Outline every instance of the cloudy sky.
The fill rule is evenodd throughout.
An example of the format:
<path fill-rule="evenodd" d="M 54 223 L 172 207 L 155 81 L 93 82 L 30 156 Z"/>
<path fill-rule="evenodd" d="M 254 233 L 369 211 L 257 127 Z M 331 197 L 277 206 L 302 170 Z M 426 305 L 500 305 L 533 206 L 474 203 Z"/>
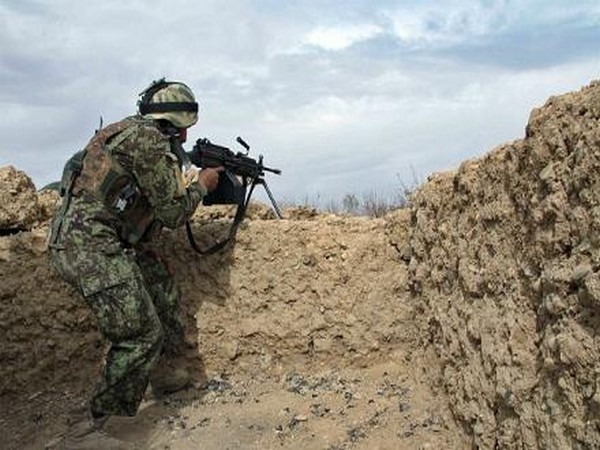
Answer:
<path fill-rule="evenodd" d="M 201 120 L 190 132 L 190 142 L 202 136 L 236 149 L 235 137 L 241 135 L 252 147 L 252 154 L 265 154 L 265 164 L 283 169 L 282 177 L 270 176 L 270 188 L 282 202 L 327 202 L 351 193 L 389 195 L 403 182 L 408 184 L 433 172 L 455 168 L 465 159 L 480 156 L 500 144 L 522 137 L 531 108 L 543 105 L 549 96 L 577 90 L 600 76 L 600 2 L 596 0 L 418 0 L 321 0 L 171 0 L 167 1 L 109 0 L 86 2 L 79 0 L 0 0 L 0 103 L 3 119 L 0 123 L 0 165 L 11 164 L 28 172 L 38 187 L 58 178 L 66 157 L 86 144 L 102 116 L 107 124 L 134 112 L 138 93 L 154 79 L 163 77 L 184 81 L 193 88 L 201 104 Z"/>

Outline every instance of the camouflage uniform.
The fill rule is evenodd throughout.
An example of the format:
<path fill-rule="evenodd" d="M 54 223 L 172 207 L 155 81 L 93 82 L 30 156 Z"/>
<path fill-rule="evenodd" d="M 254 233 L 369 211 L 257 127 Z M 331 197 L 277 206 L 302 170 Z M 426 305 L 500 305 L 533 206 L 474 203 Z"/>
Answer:
<path fill-rule="evenodd" d="M 62 207 L 53 220 L 50 242 L 51 263 L 64 278 L 78 288 L 96 317 L 99 330 L 110 346 L 102 376 L 91 401 L 92 415 L 135 415 L 143 396 L 152 370 L 163 351 L 174 354 L 183 342 L 183 326 L 179 316 L 178 292 L 167 269 L 152 249 L 152 241 L 162 226 L 175 229 L 189 218 L 206 192 L 200 185 L 194 184 L 186 188 L 177 158 L 171 149 L 169 139 L 153 121 L 136 115 L 101 130 L 88 145 L 81 174 L 74 181 L 72 195 L 65 195 Z M 141 216 L 122 217 L 100 200 L 92 188 L 97 174 L 98 153 L 91 151 L 94 147 L 107 154 L 134 180 L 145 201 Z M 145 223 L 144 227 L 136 228 L 136 221 Z"/>

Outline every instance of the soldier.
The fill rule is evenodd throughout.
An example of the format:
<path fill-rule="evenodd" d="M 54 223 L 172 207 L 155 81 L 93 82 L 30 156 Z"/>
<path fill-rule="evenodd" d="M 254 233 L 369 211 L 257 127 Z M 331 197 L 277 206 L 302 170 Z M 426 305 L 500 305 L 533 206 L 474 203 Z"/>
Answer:
<path fill-rule="evenodd" d="M 140 94 L 139 113 L 97 131 L 84 150 L 74 155 L 66 164 L 61 183 L 62 204 L 52 223 L 49 241 L 51 263 L 62 277 L 77 287 L 95 316 L 99 330 L 110 345 L 101 377 L 92 396 L 89 407 L 94 428 L 100 426 L 110 415 L 133 416 L 137 411 L 149 381 L 156 395 L 181 389 L 189 383 L 189 374 L 183 370 L 176 370 L 173 361 L 181 350 L 184 340 L 177 289 L 164 264 L 151 248 L 162 227 L 174 229 L 182 225 L 193 213 L 204 195 L 215 189 L 221 169 L 190 169 L 184 175 L 178 156 L 188 128 L 197 123 L 198 105 L 191 90 L 184 83 L 161 80 L 153 83 Z"/>

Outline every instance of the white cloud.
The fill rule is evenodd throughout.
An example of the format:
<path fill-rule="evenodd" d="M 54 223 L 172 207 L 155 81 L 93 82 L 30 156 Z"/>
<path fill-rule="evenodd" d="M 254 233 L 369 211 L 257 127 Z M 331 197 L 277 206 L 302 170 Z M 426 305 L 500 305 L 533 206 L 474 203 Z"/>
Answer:
<path fill-rule="evenodd" d="M 51 2 L 24 0 L 0 3 L 0 103 L 7 119 L 0 126 L 0 163 L 11 162 L 33 174 L 39 186 L 56 178 L 66 157 L 88 140 L 102 114 L 108 123 L 134 111 L 136 95 L 153 79 L 163 75 L 185 81 L 196 91 L 201 107 L 201 120 L 189 134 L 233 146 L 239 133 L 254 147 L 264 149 L 266 164 L 284 169 L 283 177 L 273 178 L 273 191 L 278 195 L 299 199 L 314 192 L 335 196 L 395 182 L 395 173 L 412 166 L 420 174 L 453 166 L 457 162 L 521 134 L 530 109 L 544 101 L 547 96 L 578 88 L 600 73 L 600 64 L 589 24 L 598 21 L 598 1 L 545 1 L 539 0 L 474 2 L 425 0 L 397 7 L 375 0 L 355 0 L 340 8 L 339 2 L 287 2 L 231 0 L 176 0 L 151 5 L 141 0 L 106 0 L 100 3 L 63 0 Z M 550 52 L 543 40 L 530 38 L 542 25 L 556 37 Z M 472 54 L 476 46 L 487 59 L 483 63 Z M 462 52 L 450 53 L 452 45 L 465 44 Z M 486 41 L 495 52 L 487 57 Z M 498 41 L 500 33 L 513 39 Z M 512 63 L 521 56 L 527 64 Z M 529 56 L 548 55 L 538 61 Z"/>
<path fill-rule="evenodd" d="M 422 5 L 418 3 L 411 7 L 404 6 L 391 10 L 386 13 L 391 21 L 394 34 L 405 44 L 417 47 L 430 45 L 439 46 L 451 45 L 482 36 L 492 32 L 496 32 L 503 27 L 505 10 L 506 10 L 505 1 L 493 1 L 489 6 L 485 6 L 480 3 L 453 1 L 451 2 L 440 2 Z"/>
<path fill-rule="evenodd" d="M 467 42 L 472 42 L 483 37 L 490 37 L 512 30 L 532 31 L 541 26 L 558 26 L 569 22 L 592 25 L 600 22 L 600 8 L 597 1 L 584 0 L 577 2 L 566 0 L 526 0 L 518 2 L 512 2 L 508 0 L 493 0 L 485 2 L 476 2 L 457 0 L 437 1 L 418 2 L 387 9 L 382 14 L 390 20 L 393 34 L 406 45 L 416 48 L 433 47 L 446 47 Z"/>
<path fill-rule="evenodd" d="M 333 27 L 319 27 L 309 32 L 304 41 L 306 44 L 318 47 L 327 50 L 342 50 L 347 48 L 356 43 L 370 39 L 381 33 L 383 29 L 377 25 L 369 24 L 363 25 L 352 25 Z"/>

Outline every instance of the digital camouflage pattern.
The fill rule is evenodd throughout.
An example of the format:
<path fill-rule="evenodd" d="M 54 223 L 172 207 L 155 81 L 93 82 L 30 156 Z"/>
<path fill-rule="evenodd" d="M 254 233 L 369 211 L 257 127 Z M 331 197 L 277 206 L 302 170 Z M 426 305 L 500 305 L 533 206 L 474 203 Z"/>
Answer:
<path fill-rule="evenodd" d="M 96 317 L 99 330 L 110 345 L 104 369 L 91 401 L 91 410 L 94 415 L 135 415 L 148 383 L 149 376 L 163 353 L 175 354 L 183 342 L 183 326 L 179 316 L 179 296 L 173 280 L 164 264 L 153 250 L 152 240 L 162 226 L 174 228 L 183 224 L 195 210 L 205 192 L 197 185 L 185 187 L 177 158 L 172 154 L 168 138 L 150 121 L 137 117 L 125 118 L 126 126 L 106 143 L 106 149 L 134 179 L 151 208 L 154 219 L 153 232 L 135 245 L 122 241 L 121 228 L 127 225 L 99 200 L 95 193 L 83 188 L 64 198 L 65 205 L 55 217 L 51 228 L 56 232 L 50 243 L 51 264 L 67 281 L 77 286 Z"/>

